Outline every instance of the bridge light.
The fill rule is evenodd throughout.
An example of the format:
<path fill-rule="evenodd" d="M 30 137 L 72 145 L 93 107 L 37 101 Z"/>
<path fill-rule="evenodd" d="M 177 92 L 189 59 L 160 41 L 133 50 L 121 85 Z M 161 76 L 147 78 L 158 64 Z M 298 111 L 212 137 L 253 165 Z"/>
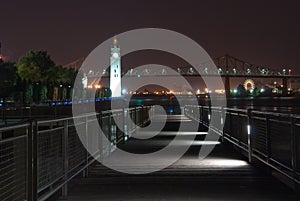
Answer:
<path fill-rule="evenodd" d="M 218 73 L 221 74 L 223 73 L 222 68 L 218 68 Z"/>
<path fill-rule="evenodd" d="M 283 69 L 283 73 L 285 76 L 286 73 L 286 69 Z"/>
<path fill-rule="evenodd" d="M 137 77 L 140 78 L 142 76 L 139 74 L 137 74 Z"/>
<path fill-rule="evenodd" d="M 193 75 L 194 73 L 194 69 L 193 68 L 189 68 L 188 73 L 189 74 Z"/>
<path fill-rule="evenodd" d="M 234 66 L 233 71 L 234 72 L 232 73 L 237 74 L 237 70 Z"/>

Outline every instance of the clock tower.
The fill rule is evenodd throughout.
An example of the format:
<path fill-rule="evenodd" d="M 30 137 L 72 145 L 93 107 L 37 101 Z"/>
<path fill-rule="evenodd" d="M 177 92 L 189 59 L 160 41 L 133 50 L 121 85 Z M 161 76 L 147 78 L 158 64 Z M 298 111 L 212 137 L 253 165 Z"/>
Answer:
<path fill-rule="evenodd" d="M 112 97 L 117 97 L 121 96 L 121 62 L 120 51 L 120 47 L 118 46 L 118 42 L 116 38 L 116 37 L 114 38 L 113 47 L 111 48 L 110 65 L 110 88 L 112 92 Z"/>

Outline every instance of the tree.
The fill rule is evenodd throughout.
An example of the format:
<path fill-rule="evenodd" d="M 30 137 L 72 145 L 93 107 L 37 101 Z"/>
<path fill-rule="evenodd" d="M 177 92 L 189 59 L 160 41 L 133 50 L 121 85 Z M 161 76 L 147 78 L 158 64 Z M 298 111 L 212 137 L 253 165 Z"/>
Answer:
<path fill-rule="evenodd" d="M 17 62 L 18 73 L 21 78 L 28 81 L 46 83 L 50 81 L 51 82 L 56 73 L 55 69 L 57 65 L 52 61 L 50 57 L 47 53 L 46 51 L 29 51 L 26 55 L 20 58 L 18 64 Z"/>
<path fill-rule="evenodd" d="M 33 86 L 33 93 L 34 91 L 33 97 L 35 102 L 51 100 L 53 97 L 54 92 L 54 88 L 60 85 L 70 88 L 68 86 L 73 84 L 76 76 L 76 72 L 72 69 L 66 69 L 61 66 L 55 64 L 46 51 L 29 51 L 26 55 L 20 58 L 17 64 L 17 72 L 20 77 L 26 84 L 26 88 L 28 89 L 30 85 Z"/>
<path fill-rule="evenodd" d="M 238 85 L 237 90 L 237 95 L 240 96 L 245 96 L 247 94 L 245 89 L 243 85 L 239 84 L 241 85 Z"/>
<path fill-rule="evenodd" d="M 15 90 L 13 89 L 16 87 L 17 79 L 16 68 L 14 63 L 8 62 L 3 62 L 1 59 L 0 64 L 0 99 L 1 99 L 5 102 L 7 98 L 14 95 L 15 94 L 13 94 Z"/>

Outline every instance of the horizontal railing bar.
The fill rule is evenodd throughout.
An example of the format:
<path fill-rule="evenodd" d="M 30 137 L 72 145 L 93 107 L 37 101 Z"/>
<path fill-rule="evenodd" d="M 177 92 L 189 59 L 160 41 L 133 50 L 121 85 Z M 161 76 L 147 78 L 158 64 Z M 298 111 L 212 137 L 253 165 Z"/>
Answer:
<path fill-rule="evenodd" d="M 273 158 L 269 158 L 269 160 L 273 162 L 274 163 L 275 163 L 283 168 L 292 172 L 293 170 L 293 169 L 285 165 Z"/>
<path fill-rule="evenodd" d="M 260 158 L 261 157 L 255 154 L 253 154 L 253 157 L 257 158 L 258 160 L 262 162 L 268 166 L 269 166 L 274 169 L 280 173 L 284 175 L 290 179 L 298 184 L 300 184 L 300 181 L 293 177 L 288 174 L 275 166 Z"/>
<path fill-rule="evenodd" d="M 26 128 L 31 125 L 29 124 L 31 123 L 23 123 L 25 124 L 20 124 L 11 126 L 3 127 L 0 128 L 0 132 L 4 132 L 9 130 L 13 130 L 21 128 Z"/>
<path fill-rule="evenodd" d="M 27 137 L 27 135 L 24 135 L 20 136 L 14 137 L 3 139 L 1 140 L 0 143 L 1 144 L 13 141 L 19 140 Z"/>
<path fill-rule="evenodd" d="M 65 128 L 61 126 L 62 127 L 50 128 L 52 129 L 42 130 L 38 131 L 38 134 L 42 134 L 55 131 L 62 130 Z"/>

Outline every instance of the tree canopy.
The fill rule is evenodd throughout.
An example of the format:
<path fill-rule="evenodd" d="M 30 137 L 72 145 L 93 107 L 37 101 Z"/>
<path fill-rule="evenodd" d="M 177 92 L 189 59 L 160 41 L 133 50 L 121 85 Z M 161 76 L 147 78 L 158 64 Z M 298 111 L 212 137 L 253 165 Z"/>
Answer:
<path fill-rule="evenodd" d="M 67 83 L 71 84 L 75 77 L 76 73 L 73 69 L 66 69 L 61 66 L 55 64 L 46 51 L 29 51 L 26 55 L 20 58 L 17 64 L 17 72 L 21 79 L 30 82 L 40 82 L 46 84 L 56 84 Z"/>

